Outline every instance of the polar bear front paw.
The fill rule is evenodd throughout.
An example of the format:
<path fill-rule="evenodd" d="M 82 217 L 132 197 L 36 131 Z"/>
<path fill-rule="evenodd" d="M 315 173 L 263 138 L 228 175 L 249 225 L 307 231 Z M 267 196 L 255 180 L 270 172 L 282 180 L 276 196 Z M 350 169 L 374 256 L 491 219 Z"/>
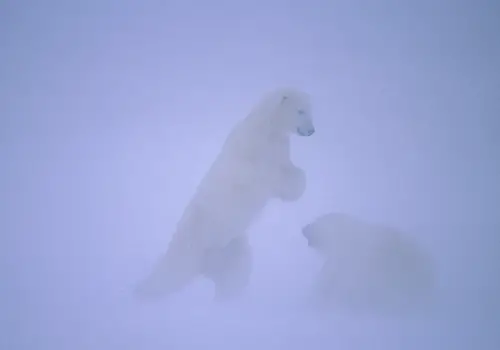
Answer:
<path fill-rule="evenodd" d="M 306 186 L 306 178 L 305 171 L 300 168 L 293 165 L 290 165 L 283 169 L 280 180 L 278 183 L 276 194 L 277 197 L 286 202 L 290 202 L 298 200 L 305 192 Z"/>

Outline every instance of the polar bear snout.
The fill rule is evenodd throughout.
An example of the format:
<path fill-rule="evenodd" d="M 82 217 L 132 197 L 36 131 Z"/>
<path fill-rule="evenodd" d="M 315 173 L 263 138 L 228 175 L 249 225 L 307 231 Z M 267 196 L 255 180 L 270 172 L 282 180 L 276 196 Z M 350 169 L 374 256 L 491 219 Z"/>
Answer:
<path fill-rule="evenodd" d="M 315 128 L 313 127 L 304 128 L 302 127 L 298 127 L 297 130 L 297 134 L 301 136 L 305 136 L 305 137 L 313 135 L 315 132 Z"/>
<path fill-rule="evenodd" d="M 297 127 L 296 131 L 299 136 L 303 136 L 307 137 L 313 135 L 315 132 L 314 124 L 311 118 L 311 115 L 308 107 L 304 108 L 302 108 L 298 109 L 297 114 Z"/>

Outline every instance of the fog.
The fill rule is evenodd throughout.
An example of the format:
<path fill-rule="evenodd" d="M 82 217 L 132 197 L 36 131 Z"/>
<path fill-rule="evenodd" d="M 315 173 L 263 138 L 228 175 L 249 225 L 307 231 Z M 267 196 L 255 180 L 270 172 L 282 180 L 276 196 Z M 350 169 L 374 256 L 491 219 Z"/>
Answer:
<path fill-rule="evenodd" d="M 146 2 L 94 0 L 86 1 L 4 1 L 0 5 L 0 275 L 0 349 L 31 349 L 229 349 L 498 349 L 500 345 L 500 185 L 499 131 L 500 47 L 498 40 L 500 8 L 491 1 L 336 2 L 322 1 L 184 1 Z M 177 295 L 147 304 L 133 297 L 133 288 L 165 250 L 176 223 L 235 122 L 244 117 L 265 91 L 287 84 L 307 91 L 312 95 L 316 133 L 308 138 L 292 137 L 292 160 L 307 172 L 308 186 L 305 195 L 295 203 L 272 201 L 248 232 L 255 256 L 251 284 L 240 299 L 227 303 L 214 303 L 212 283 L 201 278 Z M 394 319 L 332 311 L 318 312 L 307 308 L 307 296 L 322 262 L 299 233 L 302 226 L 333 210 L 391 224 L 416 236 L 436 258 L 439 268 L 440 307 L 431 318 Z"/>

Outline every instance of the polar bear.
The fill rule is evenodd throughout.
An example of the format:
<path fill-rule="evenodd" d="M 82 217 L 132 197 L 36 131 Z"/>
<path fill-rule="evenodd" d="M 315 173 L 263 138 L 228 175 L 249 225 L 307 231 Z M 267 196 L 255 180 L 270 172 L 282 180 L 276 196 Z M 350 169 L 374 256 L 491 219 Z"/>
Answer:
<path fill-rule="evenodd" d="M 311 106 L 309 94 L 293 88 L 281 88 L 267 94 L 253 109 L 246 118 L 237 123 L 226 139 L 219 154 L 200 183 L 180 219 L 165 253 L 154 267 L 150 275 L 137 286 L 136 293 L 139 297 L 149 299 L 168 295 L 181 290 L 198 276 L 204 275 L 215 283 L 216 299 L 223 300 L 239 295 L 248 283 L 252 262 L 251 248 L 246 236 L 248 227 L 254 222 L 269 200 L 275 198 L 288 202 L 297 201 L 306 189 L 305 172 L 290 161 L 290 135 L 311 136 L 315 131 L 311 115 Z"/>
<path fill-rule="evenodd" d="M 435 289 L 435 267 L 433 259 L 415 240 L 394 228 L 362 220 L 343 213 L 329 213 L 302 228 L 302 233 L 309 245 L 327 259 L 319 275 L 317 289 L 320 305 L 334 305 L 346 307 L 350 310 L 397 314 L 401 315 L 401 312 L 415 311 L 419 308 L 429 306 Z"/>

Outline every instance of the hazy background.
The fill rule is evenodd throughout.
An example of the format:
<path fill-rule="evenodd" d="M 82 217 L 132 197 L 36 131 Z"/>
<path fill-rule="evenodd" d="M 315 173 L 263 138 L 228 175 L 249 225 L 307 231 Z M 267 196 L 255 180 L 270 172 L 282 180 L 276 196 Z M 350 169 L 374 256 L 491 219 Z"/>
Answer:
<path fill-rule="evenodd" d="M 65 1 L 0 1 L 0 349 L 33 349 L 207 349 L 218 346 L 227 349 L 499 349 L 500 275 L 500 108 L 500 41 L 500 6 L 493 1 L 311 1 Z M 273 202 L 250 231 L 256 263 L 250 288 L 237 304 L 213 305 L 211 283 L 200 280 L 170 302 L 143 305 L 132 298 L 132 286 L 145 275 L 165 248 L 178 218 L 234 123 L 244 116 L 265 91 L 283 85 L 294 85 L 313 95 L 316 134 L 310 138 L 293 138 L 293 161 L 308 171 L 308 190 L 298 203 Z M 321 263 L 300 235 L 300 226 L 333 209 L 396 225 L 419 237 L 437 257 L 446 309 L 430 322 L 402 322 L 345 315 L 318 315 L 304 311 L 303 300 Z"/>

